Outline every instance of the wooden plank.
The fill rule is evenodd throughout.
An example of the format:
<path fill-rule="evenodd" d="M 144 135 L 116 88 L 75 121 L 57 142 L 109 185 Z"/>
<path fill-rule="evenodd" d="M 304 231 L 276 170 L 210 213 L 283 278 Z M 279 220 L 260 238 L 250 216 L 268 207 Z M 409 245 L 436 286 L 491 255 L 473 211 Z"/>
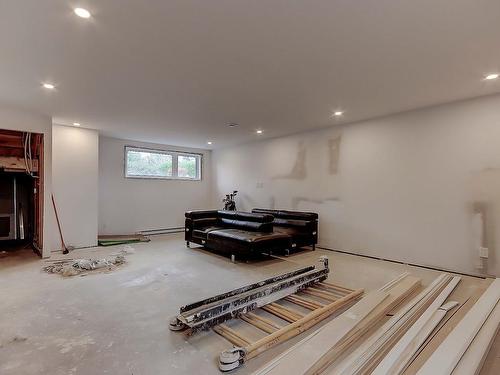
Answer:
<path fill-rule="evenodd" d="M 252 318 L 253 317 L 244 314 L 240 316 L 240 320 L 241 319 L 250 324 L 263 331 L 267 333 L 272 333 L 274 332 L 278 329 L 260 320 Z"/>
<path fill-rule="evenodd" d="M 422 367 L 417 374 L 421 375 L 450 374 L 454 369 L 458 363 L 497 303 L 500 298 L 500 279 L 496 279 L 493 282 L 460 322 L 457 326 L 446 338 Z"/>
<path fill-rule="evenodd" d="M 312 290 L 308 289 L 301 290 L 300 292 L 305 294 L 314 296 L 319 297 L 328 301 L 333 302 L 339 299 L 337 298 L 325 293 Z"/>
<path fill-rule="evenodd" d="M 312 365 L 321 360 L 331 346 L 339 342 L 364 318 L 387 298 L 390 294 L 380 291 L 375 291 L 370 293 L 345 312 L 323 327 L 300 342 L 289 351 L 280 356 L 269 365 L 255 373 L 260 375 L 267 374 L 271 375 L 294 374 L 305 374 Z"/>
<path fill-rule="evenodd" d="M 344 293 L 350 293 L 354 290 L 349 288 L 348 288 L 332 283 L 325 281 L 323 281 L 319 284 L 323 284 L 329 287 L 340 291 Z"/>
<path fill-rule="evenodd" d="M 324 304 L 308 299 L 295 295 L 292 295 L 285 297 L 284 300 L 294 303 L 298 305 L 306 308 L 312 310 L 323 307 L 325 305 Z"/>
<path fill-rule="evenodd" d="M 416 290 L 420 285 L 420 279 L 409 276 L 405 276 L 396 283 L 389 283 L 388 286 L 384 286 L 385 292 L 389 292 L 389 298 L 368 315 L 364 320 L 360 322 L 354 330 L 340 342 L 330 348 L 327 354 L 313 365 L 309 369 L 305 374 L 317 374 L 321 373 L 332 363 L 336 360 L 355 342 L 361 338 L 386 316 L 387 312 L 392 310 L 395 306 L 400 305 L 402 301 Z"/>
<path fill-rule="evenodd" d="M 248 316 L 254 320 L 258 320 L 261 321 L 266 324 L 277 329 L 281 329 L 283 326 L 279 325 L 279 324 L 271 320 L 253 313 L 251 312 L 248 313 L 244 315 Z"/>
<path fill-rule="evenodd" d="M 389 352 L 373 372 L 373 375 L 378 375 L 399 374 L 404 371 L 411 359 L 434 329 L 444 317 L 449 310 L 459 304 L 455 302 L 453 306 L 442 308 L 442 305 L 459 283 L 461 279 L 460 277 L 454 277 L 425 311 Z"/>
<path fill-rule="evenodd" d="M 494 309 L 480 330 L 467 350 L 464 354 L 452 373 L 454 375 L 477 375 L 481 370 L 491 347 L 500 328 L 500 302 L 498 302 Z"/>
<path fill-rule="evenodd" d="M 240 346 L 244 346 L 248 345 L 252 342 L 251 341 L 229 327 L 223 324 L 221 324 L 212 328 L 217 333 L 222 336 L 235 345 Z"/>
<path fill-rule="evenodd" d="M 261 307 L 261 309 L 289 322 L 294 322 L 302 318 L 304 314 L 301 314 L 295 311 L 285 307 L 276 303 L 272 303 Z"/>
<path fill-rule="evenodd" d="M 450 332 L 457 326 L 460 321 L 477 301 L 491 283 L 492 279 L 488 279 L 478 280 L 465 277 L 459 284 L 449 298 L 459 302 L 459 306 L 451 311 L 441 322 L 419 350 L 416 357 L 412 360 L 408 368 L 404 371 L 403 375 L 415 375 L 418 371 L 437 348 L 445 339 Z"/>
<path fill-rule="evenodd" d="M 332 298 L 337 299 L 341 297 L 346 294 L 332 293 L 323 289 L 313 287 L 309 287 L 307 290 L 315 291 L 316 292 L 323 294 Z"/>
<path fill-rule="evenodd" d="M 396 333 L 398 328 L 404 323 L 403 317 L 411 311 L 417 306 L 437 288 L 442 287 L 447 280 L 452 278 L 443 274 L 437 278 L 425 289 L 400 309 L 397 314 L 392 317 L 380 327 L 371 335 L 366 339 L 345 359 L 341 363 L 336 365 L 333 370 L 337 373 L 342 374 L 354 374 L 363 373 L 363 369 L 370 364 L 370 359 L 374 359 L 381 349 L 381 347 L 389 341 L 390 337 L 388 333 L 392 334 Z"/>

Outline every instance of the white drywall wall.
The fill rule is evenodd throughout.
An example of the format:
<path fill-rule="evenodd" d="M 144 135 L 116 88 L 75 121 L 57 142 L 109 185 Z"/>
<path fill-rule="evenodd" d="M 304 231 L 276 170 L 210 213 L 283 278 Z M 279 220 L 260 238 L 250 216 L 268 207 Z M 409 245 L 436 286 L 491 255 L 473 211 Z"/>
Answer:
<path fill-rule="evenodd" d="M 163 145 L 101 137 L 99 144 L 99 234 L 118 234 L 133 233 L 137 231 L 177 227 L 184 226 L 184 214 L 186 210 L 211 208 L 212 193 L 210 159 L 210 151 L 197 149 L 189 149 Z M 202 181 L 165 180 L 145 179 L 128 179 L 124 177 L 124 148 L 127 145 L 157 149 L 203 153 L 202 176 Z"/>
<path fill-rule="evenodd" d="M 239 190 L 238 209 L 248 210 L 254 207 L 265 207 L 316 211 L 320 216 L 319 243 L 323 246 L 373 256 L 476 273 L 477 252 L 474 245 L 472 220 L 476 210 L 485 210 L 485 243 L 490 248 L 489 273 L 500 275 L 500 96 L 497 95 L 409 112 L 377 119 L 274 139 L 260 141 L 237 147 L 214 151 L 212 156 L 215 184 L 215 199 L 234 189 Z"/>
<path fill-rule="evenodd" d="M 0 129 L 34 132 L 44 134 L 44 205 L 43 242 L 42 257 L 49 257 L 51 251 L 55 245 L 53 242 L 53 234 L 56 229 L 51 200 L 52 182 L 52 121 L 51 117 L 37 114 L 7 105 L 0 104 Z"/>
<path fill-rule="evenodd" d="M 98 131 L 88 129 L 58 125 L 54 125 L 52 131 L 53 146 L 52 159 L 52 178 L 53 190 L 66 246 L 82 247 L 97 246 L 98 218 L 98 148 L 99 136 Z M 58 243 L 60 249 L 59 233 L 54 232 L 54 243 Z"/>

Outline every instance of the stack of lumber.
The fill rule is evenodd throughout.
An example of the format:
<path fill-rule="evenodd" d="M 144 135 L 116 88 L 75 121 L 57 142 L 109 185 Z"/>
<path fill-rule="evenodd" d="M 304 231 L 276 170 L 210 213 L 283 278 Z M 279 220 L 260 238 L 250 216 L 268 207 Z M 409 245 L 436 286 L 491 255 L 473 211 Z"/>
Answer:
<path fill-rule="evenodd" d="M 447 313 L 459 306 L 458 302 L 447 300 L 462 279 L 445 273 L 440 275 L 428 286 L 412 298 L 405 298 L 420 285 L 420 280 L 405 274 L 394 280 L 382 288 L 369 294 L 345 312 L 320 329 L 304 339 L 254 374 L 261 375 L 313 375 L 325 373 L 329 374 L 352 375 L 366 374 L 383 375 L 406 374 L 410 366 L 414 366 L 422 350 L 439 328 Z M 417 370 L 410 371 L 419 375 L 463 375 L 478 374 L 500 326 L 500 279 L 495 279 L 481 295 L 476 298 L 470 297 L 470 309 L 461 315 L 453 329 L 446 333 L 446 337 L 433 348 L 433 353 L 418 365 Z M 396 313 L 382 324 L 385 315 L 396 309 Z"/>
<path fill-rule="evenodd" d="M 500 279 L 495 279 L 488 288 L 441 344 L 434 352 L 421 368 L 417 374 L 421 375 L 440 374 L 477 374 L 480 370 L 500 324 Z"/>
<path fill-rule="evenodd" d="M 289 350 L 285 352 L 263 368 L 255 373 L 261 375 L 267 374 L 271 375 L 284 374 L 290 375 L 295 374 L 314 374 L 321 373 L 328 365 L 334 361 L 379 322 L 406 298 L 420 287 L 420 279 L 404 274 L 379 289 L 370 293 L 346 311 L 329 323 L 300 342 Z"/>

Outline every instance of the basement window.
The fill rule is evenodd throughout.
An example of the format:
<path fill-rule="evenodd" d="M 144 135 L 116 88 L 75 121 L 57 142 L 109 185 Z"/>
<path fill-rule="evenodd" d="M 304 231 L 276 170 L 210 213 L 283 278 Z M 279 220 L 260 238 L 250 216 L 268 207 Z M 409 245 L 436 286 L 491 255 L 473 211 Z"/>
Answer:
<path fill-rule="evenodd" d="M 201 180 L 201 165 L 202 155 L 198 154 L 142 148 L 127 146 L 125 148 L 125 177 L 130 178 L 165 179 L 197 180 Z"/>

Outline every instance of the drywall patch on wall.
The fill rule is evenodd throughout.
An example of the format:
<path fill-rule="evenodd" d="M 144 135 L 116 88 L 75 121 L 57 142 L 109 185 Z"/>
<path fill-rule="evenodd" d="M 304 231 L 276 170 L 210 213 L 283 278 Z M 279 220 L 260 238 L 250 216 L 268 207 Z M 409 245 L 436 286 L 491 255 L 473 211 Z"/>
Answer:
<path fill-rule="evenodd" d="M 329 167 L 329 171 L 330 175 L 335 175 L 338 171 L 338 166 L 339 164 L 340 152 L 341 136 L 340 134 L 328 139 L 328 145 Z"/>
<path fill-rule="evenodd" d="M 274 179 L 283 179 L 302 180 L 307 177 L 307 173 L 306 162 L 307 152 L 305 142 L 301 140 L 298 145 L 296 155 L 295 163 L 291 171 L 288 173 L 283 174 L 272 177 Z"/>

